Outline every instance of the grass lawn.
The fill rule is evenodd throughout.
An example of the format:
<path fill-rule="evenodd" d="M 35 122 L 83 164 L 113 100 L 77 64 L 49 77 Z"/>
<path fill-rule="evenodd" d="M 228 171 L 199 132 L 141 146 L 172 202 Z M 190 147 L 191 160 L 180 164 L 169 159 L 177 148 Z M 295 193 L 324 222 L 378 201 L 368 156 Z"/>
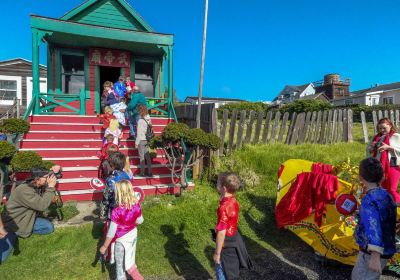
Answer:
<path fill-rule="evenodd" d="M 278 231 L 275 227 L 274 213 L 276 174 L 280 163 L 291 158 L 299 158 L 328 163 L 335 163 L 345 160 L 349 157 L 356 163 L 364 157 L 364 144 L 354 143 L 350 144 L 289 146 L 281 145 L 247 146 L 231 155 L 232 160 L 245 167 L 253 170 L 260 178 L 260 183 L 252 188 L 246 188 L 237 195 L 241 208 L 239 227 L 251 254 L 260 269 L 243 277 L 247 279 L 345 279 L 349 277 L 349 268 L 342 266 L 338 268 L 326 268 L 314 261 L 311 249 L 288 231 Z M 139 227 L 138 235 L 137 264 L 146 279 L 206 279 L 214 277 L 212 258 L 214 245 L 210 238 L 209 230 L 215 226 L 217 202 L 218 198 L 215 188 L 206 183 L 197 182 L 196 190 L 185 193 L 183 197 L 162 196 L 158 198 L 148 197 L 143 205 L 145 222 Z M 109 279 L 110 275 L 107 269 L 103 272 L 100 263 L 92 266 L 102 234 L 101 225 L 86 225 L 81 227 L 57 228 L 54 234 L 47 236 L 34 236 L 25 240 L 21 239 L 19 245 L 20 253 L 16 256 L 11 256 L 0 268 L 0 279 Z"/>

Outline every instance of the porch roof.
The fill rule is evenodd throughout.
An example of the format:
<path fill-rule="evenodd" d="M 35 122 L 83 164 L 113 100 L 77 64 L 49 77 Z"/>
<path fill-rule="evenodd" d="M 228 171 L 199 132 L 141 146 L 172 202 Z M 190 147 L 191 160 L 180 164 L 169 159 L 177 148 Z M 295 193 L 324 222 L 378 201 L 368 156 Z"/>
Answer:
<path fill-rule="evenodd" d="M 31 28 L 48 33 L 45 38 L 47 42 L 55 44 L 79 47 L 99 47 L 130 50 L 136 52 L 151 55 L 157 55 L 165 53 L 162 47 L 173 46 L 173 34 L 166 34 L 107 27 L 95 25 L 85 24 L 35 15 L 31 15 Z"/>

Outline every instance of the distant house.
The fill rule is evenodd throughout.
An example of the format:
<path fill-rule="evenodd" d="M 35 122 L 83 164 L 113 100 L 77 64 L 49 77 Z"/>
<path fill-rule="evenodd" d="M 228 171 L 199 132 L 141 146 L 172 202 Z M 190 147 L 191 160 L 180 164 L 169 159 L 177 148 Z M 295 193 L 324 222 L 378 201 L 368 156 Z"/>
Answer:
<path fill-rule="evenodd" d="M 299 98 L 299 100 L 320 100 L 328 102 L 330 101 L 328 97 L 326 96 L 324 92 L 320 92 L 322 93 L 311 94 L 313 95 L 307 95 Z"/>
<path fill-rule="evenodd" d="M 14 98 L 21 100 L 21 105 L 26 106 L 30 102 L 32 95 L 32 65 L 31 61 L 21 58 L 17 58 L 13 59 L 0 61 L 0 106 L 5 106 L 12 105 Z M 40 92 L 47 92 L 47 67 L 43 65 L 40 65 Z"/>
<path fill-rule="evenodd" d="M 373 87 L 365 89 L 358 90 L 350 93 L 350 96 L 334 100 L 331 102 L 336 106 L 340 106 L 354 104 L 366 105 L 371 106 L 375 105 L 392 104 L 400 104 L 400 82 L 390 83 L 391 84 L 378 85 L 378 84 Z"/>
<path fill-rule="evenodd" d="M 208 104 L 212 103 L 215 104 L 215 108 L 218 108 L 223 105 L 230 103 L 246 102 L 247 101 L 242 99 L 224 98 L 216 98 L 206 97 L 202 97 L 201 103 L 204 104 Z M 183 101 L 186 103 L 194 104 L 198 104 L 198 97 L 190 96 L 189 96 Z"/>
<path fill-rule="evenodd" d="M 278 95 L 272 102 L 272 105 L 281 105 L 285 104 L 290 103 L 296 100 L 304 97 L 310 95 L 314 95 L 315 93 L 315 89 L 313 84 L 311 83 L 307 83 L 309 84 L 299 85 L 301 86 L 286 85 L 283 89 Z"/>

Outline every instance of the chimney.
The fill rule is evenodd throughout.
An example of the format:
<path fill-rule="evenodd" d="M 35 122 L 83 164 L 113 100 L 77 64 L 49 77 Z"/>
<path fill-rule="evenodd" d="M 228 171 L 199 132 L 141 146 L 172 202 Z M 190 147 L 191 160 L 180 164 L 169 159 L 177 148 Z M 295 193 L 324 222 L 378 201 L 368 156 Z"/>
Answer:
<path fill-rule="evenodd" d="M 377 83 L 376 82 L 375 87 L 378 87 L 379 85 L 379 83 Z"/>

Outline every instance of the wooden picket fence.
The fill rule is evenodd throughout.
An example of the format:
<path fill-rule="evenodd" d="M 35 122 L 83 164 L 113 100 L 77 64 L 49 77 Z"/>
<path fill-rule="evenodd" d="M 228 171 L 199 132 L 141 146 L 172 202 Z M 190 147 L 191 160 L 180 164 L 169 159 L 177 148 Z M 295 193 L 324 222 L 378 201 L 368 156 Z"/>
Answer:
<path fill-rule="evenodd" d="M 294 113 L 290 114 L 287 112 L 282 115 L 279 111 L 275 112 L 269 111 L 264 117 L 264 112 L 258 112 L 252 111 L 248 112 L 244 110 L 239 112 L 234 109 L 230 115 L 228 110 L 223 110 L 222 119 L 218 122 L 220 129 L 216 134 L 225 140 L 220 147 L 219 154 L 229 153 L 245 144 L 271 143 L 284 143 L 290 145 L 294 145 L 306 143 L 321 144 L 330 144 L 342 142 L 353 142 L 353 113 L 351 109 L 337 109 L 327 111 Z M 215 134 L 216 129 L 213 130 Z"/>
<path fill-rule="evenodd" d="M 374 135 L 369 135 L 368 130 L 368 123 L 366 119 L 366 115 L 365 112 L 361 112 L 360 115 L 362 125 L 364 142 L 367 143 L 369 142 L 371 137 L 374 136 L 377 132 L 377 124 L 380 119 L 385 118 L 389 118 L 396 127 L 399 128 L 400 126 L 400 111 L 398 110 L 387 110 L 383 111 L 380 110 L 376 111 L 372 111 L 373 133 Z"/>

